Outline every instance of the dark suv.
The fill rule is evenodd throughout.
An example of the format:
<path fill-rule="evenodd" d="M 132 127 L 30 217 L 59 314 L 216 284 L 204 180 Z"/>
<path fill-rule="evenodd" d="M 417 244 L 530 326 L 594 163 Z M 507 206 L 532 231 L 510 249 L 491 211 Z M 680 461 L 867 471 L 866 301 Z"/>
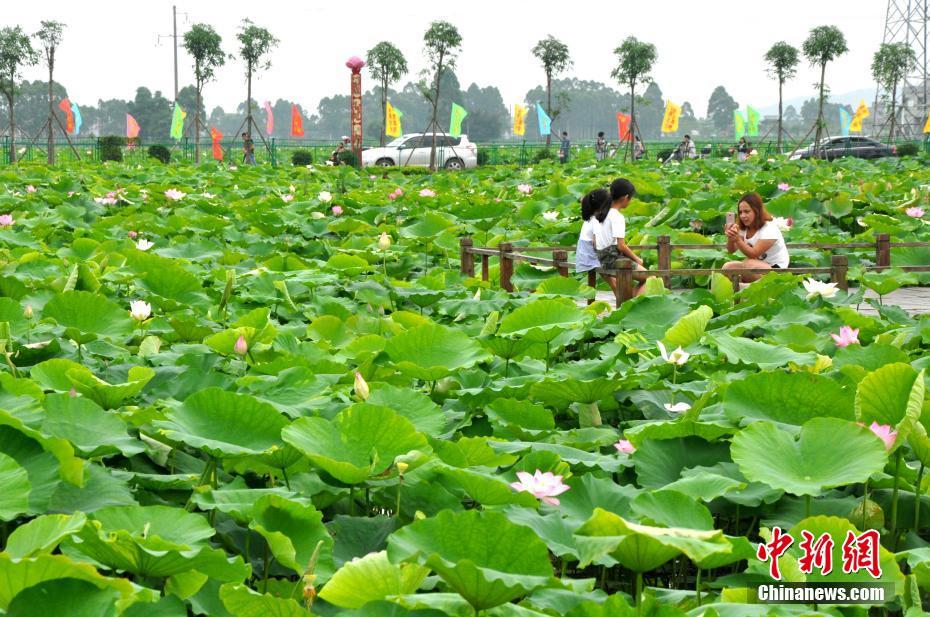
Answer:
<path fill-rule="evenodd" d="M 789 155 L 789 160 L 816 158 L 831 160 L 842 157 L 850 156 L 859 158 L 870 159 L 896 155 L 896 147 L 886 145 L 868 137 L 856 136 L 839 136 L 822 140 L 818 146 L 812 145 L 803 149 L 796 150 Z"/>

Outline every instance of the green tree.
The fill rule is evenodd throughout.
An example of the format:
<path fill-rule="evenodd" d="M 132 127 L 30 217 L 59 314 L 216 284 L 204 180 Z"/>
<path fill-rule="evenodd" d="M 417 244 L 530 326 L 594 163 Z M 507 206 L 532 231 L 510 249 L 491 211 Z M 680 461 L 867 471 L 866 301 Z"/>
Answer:
<path fill-rule="evenodd" d="M 798 49 L 784 41 L 778 41 L 766 53 L 764 57 L 768 64 L 767 71 L 771 77 L 778 81 L 778 101 L 777 147 L 779 154 L 782 150 L 783 124 L 783 85 L 789 79 L 795 76 L 797 66 L 799 62 L 799 54 Z"/>
<path fill-rule="evenodd" d="M 0 32 L 0 92 L 5 96 L 9 115 L 10 152 L 9 159 L 11 163 L 16 162 L 14 104 L 15 96 L 18 90 L 17 81 L 21 76 L 22 67 L 34 65 L 38 60 L 38 54 L 33 48 L 29 37 L 19 25 L 14 27 L 4 27 Z"/>
<path fill-rule="evenodd" d="M 540 40 L 532 49 L 532 54 L 541 61 L 546 78 L 546 111 L 549 117 L 554 121 L 564 106 L 561 99 L 558 107 L 552 108 L 552 79 L 568 68 L 572 63 L 567 45 L 552 36 L 548 35 L 545 39 Z M 546 145 L 549 146 L 551 142 L 551 132 L 546 138 Z"/>
<path fill-rule="evenodd" d="M 267 70 L 271 65 L 270 59 L 262 59 L 280 42 L 269 31 L 264 28 L 257 26 L 249 19 L 244 19 L 237 38 L 241 45 L 240 50 L 240 57 L 245 63 L 247 87 L 246 110 L 246 118 L 245 122 L 246 130 L 250 131 L 253 126 L 258 129 L 252 117 L 252 92 L 251 85 L 253 75 L 260 70 Z M 261 131 L 257 131 L 260 136 Z"/>
<path fill-rule="evenodd" d="M 733 112 L 739 108 L 739 104 L 729 95 L 724 86 L 721 85 L 716 87 L 710 96 L 708 103 L 707 117 L 712 120 L 715 129 L 718 134 L 722 134 L 727 128 L 733 124 Z"/>
<path fill-rule="evenodd" d="M 366 61 L 372 76 L 380 84 L 381 109 L 380 145 L 383 146 L 385 142 L 385 131 L 387 95 L 390 84 L 398 80 L 408 72 L 407 62 L 401 51 L 390 42 L 382 41 L 377 44 L 367 52 Z"/>
<path fill-rule="evenodd" d="M 194 73 L 196 96 L 196 109 L 194 121 L 195 145 L 195 157 L 196 163 L 200 163 L 200 151 L 202 95 L 204 85 L 214 77 L 215 69 L 224 65 L 226 58 L 221 47 L 222 37 L 210 26 L 206 24 L 195 24 L 184 36 L 184 47 L 194 60 Z"/>
<path fill-rule="evenodd" d="M 424 36 L 424 52 L 429 65 L 424 71 L 423 79 L 420 83 L 420 88 L 423 95 L 430 103 L 432 112 L 430 125 L 432 134 L 429 169 L 436 170 L 436 137 L 437 119 L 443 73 L 454 68 L 456 59 L 456 53 L 461 49 L 462 38 L 455 26 L 445 21 L 433 21 Z M 430 85 L 425 81 L 426 77 L 432 78 Z"/>
<path fill-rule="evenodd" d="M 39 40 L 42 46 L 48 71 L 48 100 L 47 135 L 48 140 L 47 153 L 47 160 L 50 165 L 55 164 L 55 144 L 53 120 L 56 119 L 53 100 L 53 78 L 56 50 L 62 39 L 64 24 L 55 20 L 41 21 L 41 28 L 35 33 L 35 37 Z"/>
<path fill-rule="evenodd" d="M 136 92 L 135 99 L 127 104 L 127 112 L 136 119 L 140 126 L 140 137 L 146 140 L 164 140 L 169 137 L 172 113 L 172 103 L 158 91 L 153 94 L 148 88 L 139 87 Z"/>
<path fill-rule="evenodd" d="M 842 32 L 834 26 L 819 26 L 812 29 L 801 47 L 805 56 L 813 66 L 819 66 L 821 71 L 819 84 L 818 111 L 816 127 L 815 143 L 819 143 L 822 137 L 825 126 L 823 110 L 825 95 L 825 70 L 827 63 L 848 51 L 847 43 Z"/>
<path fill-rule="evenodd" d="M 896 102 L 898 85 L 912 68 L 916 62 L 916 56 L 914 50 L 907 43 L 899 42 L 897 43 L 883 43 L 874 55 L 871 67 L 873 77 L 881 88 L 887 92 L 890 91 L 890 101 L 891 109 L 890 113 L 889 142 L 894 139 L 896 115 Z"/>
<path fill-rule="evenodd" d="M 637 84 L 650 83 L 652 80 L 649 74 L 657 58 L 657 51 L 653 44 L 642 42 L 630 35 L 613 51 L 617 57 L 617 66 L 611 71 L 611 76 L 618 80 L 621 84 L 629 87 L 630 97 L 631 132 L 636 136 L 639 132 L 635 111 L 635 90 Z M 633 141 L 631 140 L 629 146 L 631 160 L 632 156 Z"/>

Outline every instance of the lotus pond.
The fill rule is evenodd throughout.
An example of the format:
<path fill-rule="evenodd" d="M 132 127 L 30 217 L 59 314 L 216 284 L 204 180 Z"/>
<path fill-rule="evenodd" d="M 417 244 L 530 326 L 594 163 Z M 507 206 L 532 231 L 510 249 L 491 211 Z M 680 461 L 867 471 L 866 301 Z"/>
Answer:
<path fill-rule="evenodd" d="M 930 176 L 922 159 L 817 163 L 699 161 L 674 166 L 490 168 L 460 174 L 360 173 L 348 168 L 260 168 L 79 165 L 53 169 L 26 165 L 0 170 L 0 479 L 0 611 L 9 615 L 356 615 L 360 616 L 867 615 L 867 606 L 753 604 L 756 584 L 771 582 L 771 563 L 756 556 L 777 528 L 798 538 L 777 561 L 783 582 L 886 582 L 893 596 L 882 610 L 917 615 L 930 606 L 929 407 L 924 399 L 930 319 L 787 274 L 772 274 L 735 295 L 726 279 L 675 281 L 686 290 L 669 293 L 656 280 L 647 293 L 613 311 L 576 278 L 522 263 L 516 270 L 512 295 L 489 283 L 459 274 L 459 237 L 469 234 L 478 246 L 507 241 L 548 246 L 575 244 L 580 195 L 623 174 L 632 179 L 640 194 L 626 212 L 631 245 L 670 235 L 673 243 L 719 243 L 724 214 L 744 191 L 759 190 L 773 214 L 791 220 L 788 242 L 870 242 L 881 232 L 898 241 L 927 241 Z M 879 530 L 878 575 L 842 572 L 845 535 Z M 882 295 L 927 275 L 862 272 L 875 256 L 849 250 L 851 278 Z M 833 537 L 833 572 L 801 570 L 801 531 Z M 727 256 L 713 249 L 676 252 L 673 265 L 718 266 Z M 893 265 L 930 264 L 930 249 L 895 249 Z M 822 266 L 828 255 L 798 250 L 791 259 Z"/>

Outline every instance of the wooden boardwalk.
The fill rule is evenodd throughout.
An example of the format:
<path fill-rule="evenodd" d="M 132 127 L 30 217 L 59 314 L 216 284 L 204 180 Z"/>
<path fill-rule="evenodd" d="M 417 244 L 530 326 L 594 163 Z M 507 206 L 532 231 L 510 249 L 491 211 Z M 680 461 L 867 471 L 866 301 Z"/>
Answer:
<path fill-rule="evenodd" d="M 883 297 L 883 304 L 898 306 L 910 315 L 915 316 L 930 313 L 930 287 L 903 287 Z M 596 299 L 601 300 L 613 305 L 615 296 L 609 291 L 598 291 Z M 869 304 L 862 303 L 858 308 L 861 313 L 869 315 L 877 315 L 877 310 Z M 871 290 L 866 290 L 865 298 L 875 298 L 879 297 Z M 584 306 L 586 301 L 579 301 L 580 305 Z M 850 288 L 850 293 L 854 293 L 856 289 Z"/>

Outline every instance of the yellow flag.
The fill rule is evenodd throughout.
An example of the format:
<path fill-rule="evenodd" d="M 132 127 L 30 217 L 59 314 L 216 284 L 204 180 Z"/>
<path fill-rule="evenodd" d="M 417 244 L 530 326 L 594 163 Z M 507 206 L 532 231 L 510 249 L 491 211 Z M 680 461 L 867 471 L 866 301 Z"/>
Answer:
<path fill-rule="evenodd" d="M 862 100 L 857 108 L 849 128 L 850 132 L 862 132 L 862 123 L 864 119 L 870 116 L 870 113 L 866 105 L 864 100 Z"/>
<path fill-rule="evenodd" d="M 661 133 L 672 133 L 678 130 L 680 116 L 682 111 L 680 106 L 668 101 L 666 107 L 661 129 Z"/>
<path fill-rule="evenodd" d="M 930 114 L 928 114 L 928 117 L 923 129 L 923 133 L 930 133 Z"/>
<path fill-rule="evenodd" d="M 514 111 L 513 134 L 521 136 L 525 135 L 525 118 L 528 111 L 528 108 L 519 104 L 514 104 Z"/>
<path fill-rule="evenodd" d="M 385 132 L 386 135 L 394 137 L 398 137 L 402 134 L 401 127 L 400 112 L 391 105 L 388 101 L 386 107 Z"/>

